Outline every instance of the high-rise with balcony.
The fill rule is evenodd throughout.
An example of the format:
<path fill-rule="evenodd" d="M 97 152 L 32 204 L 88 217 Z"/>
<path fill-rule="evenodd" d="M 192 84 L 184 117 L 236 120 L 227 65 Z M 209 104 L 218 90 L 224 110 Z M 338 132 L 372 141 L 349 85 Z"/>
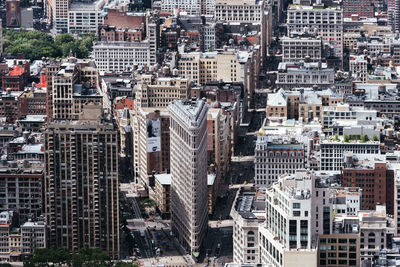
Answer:
<path fill-rule="evenodd" d="M 118 132 L 107 116 L 102 114 L 99 104 L 89 103 L 84 106 L 78 120 L 59 120 L 48 124 L 44 132 L 45 154 L 45 206 L 46 220 L 49 227 L 49 245 L 53 247 L 62 248 L 75 252 L 84 247 L 100 248 L 108 252 L 111 257 L 115 259 L 119 258 L 119 211 L 118 188 Z"/>
<path fill-rule="evenodd" d="M 179 100 L 173 101 L 169 108 L 171 114 L 170 127 L 170 144 L 171 186 L 171 218 L 173 232 L 177 235 L 178 239 L 181 243 L 193 256 L 198 257 L 202 242 L 204 238 L 207 227 L 207 211 L 208 203 L 207 180 L 207 133 L 206 124 L 208 108 L 204 100 L 193 100 Z"/>

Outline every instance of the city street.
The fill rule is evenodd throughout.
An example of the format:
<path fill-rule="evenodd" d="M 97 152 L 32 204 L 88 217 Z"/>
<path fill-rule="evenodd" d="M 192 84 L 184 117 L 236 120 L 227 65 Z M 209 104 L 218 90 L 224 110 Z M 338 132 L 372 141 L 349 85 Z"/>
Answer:
<path fill-rule="evenodd" d="M 232 261 L 233 243 L 232 236 L 232 227 L 209 228 L 204 245 L 205 244 L 207 256 L 209 260 L 215 263 L 224 263 Z"/>
<path fill-rule="evenodd" d="M 244 183 L 254 183 L 254 150 L 256 139 L 256 134 L 263 121 L 264 111 L 260 110 L 249 113 L 250 124 L 248 128 L 242 128 L 242 133 L 236 145 L 234 157 L 232 155 L 229 171 L 222 184 L 217 198 L 214 212 L 210 219 L 208 231 L 204 245 L 205 249 L 202 259 L 213 266 L 223 266 L 224 263 L 232 261 L 232 230 L 233 222 L 230 217 L 230 213 L 233 202 L 235 198 L 238 186 Z M 194 266 L 208 266 L 205 264 L 194 264 L 190 256 L 185 254 L 183 250 L 174 237 L 170 236 L 170 221 L 155 217 L 150 220 L 146 220 L 143 211 L 140 206 L 141 198 L 136 194 L 134 185 L 130 184 L 123 184 L 124 197 L 122 199 L 122 204 L 125 208 L 124 213 L 132 213 L 127 220 L 127 226 L 131 231 L 134 238 L 134 243 L 135 247 L 133 253 L 139 262 L 143 262 L 144 266 L 153 266 L 156 264 L 164 264 L 168 265 L 172 263 L 186 266 L 191 264 Z M 265 97 L 265 93 L 259 93 L 260 96 Z M 158 248 L 158 255 L 155 254 Z"/>

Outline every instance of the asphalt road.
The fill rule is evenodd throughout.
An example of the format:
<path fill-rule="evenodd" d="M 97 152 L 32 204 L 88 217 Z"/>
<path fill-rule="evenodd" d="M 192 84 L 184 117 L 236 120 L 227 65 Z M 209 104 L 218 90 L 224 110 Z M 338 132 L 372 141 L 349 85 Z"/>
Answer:
<path fill-rule="evenodd" d="M 233 247 L 232 232 L 233 232 L 232 227 L 226 227 L 222 228 L 209 228 L 206 238 L 205 243 L 206 251 L 208 259 L 213 259 L 217 262 L 228 262 L 232 260 Z"/>
<path fill-rule="evenodd" d="M 135 247 L 139 248 L 141 256 L 137 258 L 152 258 L 153 256 L 153 251 L 151 245 L 151 241 L 149 241 L 149 236 L 146 230 L 142 230 L 145 232 L 145 237 L 143 237 L 142 238 L 141 233 L 139 230 L 136 230 L 132 231 L 134 234 L 135 243 L 137 246 Z"/>

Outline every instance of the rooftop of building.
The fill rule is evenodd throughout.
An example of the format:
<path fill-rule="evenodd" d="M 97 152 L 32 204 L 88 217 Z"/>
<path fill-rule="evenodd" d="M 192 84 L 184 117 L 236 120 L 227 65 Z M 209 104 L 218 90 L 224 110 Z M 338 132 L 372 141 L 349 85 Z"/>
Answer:
<path fill-rule="evenodd" d="M 193 123 L 197 122 L 202 112 L 202 111 L 206 105 L 206 103 L 203 99 L 199 100 L 195 98 L 191 98 L 193 99 L 175 100 L 174 100 L 170 106 L 175 108 L 181 112 L 185 117 L 184 120 L 189 120 Z"/>
<path fill-rule="evenodd" d="M 332 187 L 328 190 L 330 191 L 330 196 L 333 197 L 337 198 L 341 198 L 349 196 L 356 197 L 360 197 L 361 195 L 361 189 L 358 187 Z"/>
<path fill-rule="evenodd" d="M 316 121 L 306 122 L 299 120 L 289 119 L 291 120 L 285 120 L 281 122 L 274 122 L 266 120 L 264 122 L 266 123 L 261 127 L 265 130 L 265 134 L 268 135 L 268 139 L 273 138 L 279 138 L 279 136 L 286 136 L 293 137 L 299 141 L 299 142 L 303 143 L 304 139 L 302 138 L 310 139 L 318 137 L 322 131 L 322 127 L 320 123 Z"/>
<path fill-rule="evenodd" d="M 13 214 L 13 211 L 3 211 L 1 212 L 0 213 L 0 225 L 9 225 L 11 222 Z"/>
<path fill-rule="evenodd" d="M 98 87 L 94 88 L 92 87 L 88 84 L 74 84 L 73 91 L 74 89 L 74 94 L 73 92 L 74 97 L 96 96 L 97 96 L 101 97 L 103 94 L 100 88 Z"/>
<path fill-rule="evenodd" d="M 94 50 L 96 48 L 101 48 L 106 47 L 104 48 L 112 47 L 116 47 L 125 48 L 123 47 L 130 48 L 147 48 L 149 47 L 149 43 L 148 40 L 144 40 L 140 42 L 136 42 L 116 41 L 100 41 L 94 42 L 93 46 Z"/>
<path fill-rule="evenodd" d="M 17 101 L 19 97 L 20 97 L 23 92 L 21 91 L 11 91 L 5 90 L 7 91 L 2 91 L 0 97 L 1 100 L 12 100 Z"/>
<path fill-rule="evenodd" d="M 44 123 L 46 119 L 46 115 L 26 115 L 26 117 L 22 119 L 19 120 L 19 123 Z"/>
<path fill-rule="evenodd" d="M 215 0 L 215 4 L 235 5 L 261 5 L 266 1 L 260 0 Z"/>
<path fill-rule="evenodd" d="M 341 172 L 339 171 L 315 171 L 315 187 L 318 188 L 328 188 L 332 187 L 339 188 L 340 178 Z"/>
<path fill-rule="evenodd" d="M 187 57 L 187 59 L 192 60 L 195 58 L 203 58 L 207 59 L 208 58 L 213 59 L 222 54 L 229 54 L 236 55 L 237 58 L 240 63 L 246 63 L 251 53 L 251 51 L 247 50 L 240 50 L 233 48 L 226 47 L 223 49 L 210 52 L 191 52 L 181 53 L 181 60 L 184 61 Z"/>
<path fill-rule="evenodd" d="M 287 105 L 287 98 L 284 90 L 282 89 L 278 90 L 275 94 L 268 94 L 267 102 L 267 106 L 272 106 L 276 107 L 277 106 L 286 107 Z"/>
<path fill-rule="evenodd" d="M 311 198 L 311 191 L 312 181 L 315 176 L 315 174 L 309 171 L 305 170 L 298 170 L 293 174 L 286 174 L 280 177 L 278 181 L 274 183 L 274 187 L 278 187 L 281 191 L 285 192 L 288 196 L 290 198 L 298 200 L 303 200 Z M 266 190 L 271 190 L 270 188 Z"/>
<path fill-rule="evenodd" d="M 38 95 L 38 94 L 45 95 L 47 91 L 46 88 L 46 86 L 43 87 L 40 83 L 38 87 L 26 87 L 20 97 L 23 98 L 32 98 Z"/>
<path fill-rule="evenodd" d="M 349 137 L 346 141 L 345 136 L 347 135 L 341 135 L 343 136 L 339 136 L 329 137 L 320 141 L 322 145 L 323 144 L 331 144 L 352 145 L 356 144 L 359 145 L 380 145 L 380 142 L 378 141 L 369 140 L 367 141 L 363 141 L 360 136 L 360 139 L 352 139 L 349 135 Z"/>
<path fill-rule="evenodd" d="M 25 66 L 19 65 L 15 65 L 17 66 L 12 67 L 9 71 L 8 75 L 11 76 L 19 76 L 25 73 Z"/>
<path fill-rule="evenodd" d="M 281 38 L 282 44 L 293 42 L 302 41 L 304 41 L 308 43 L 314 43 L 318 45 L 321 45 L 319 44 L 323 41 L 319 38 L 315 38 L 314 36 L 308 36 L 304 34 L 304 36 L 301 35 L 296 33 L 290 36 L 284 36 Z"/>
<path fill-rule="evenodd" d="M 262 190 L 258 190 L 251 186 L 243 186 L 239 188 L 239 189 L 236 195 L 232 208 L 236 210 L 241 217 L 248 220 L 258 220 L 262 221 L 265 220 L 265 207 L 266 203 L 265 202 L 266 198 L 265 194 Z"/>
<path fill-rule="evenodd" d="M 169 173 L 163 173 L 161 174 L 155 174 L 154 177 L 161 185 L 171 185 L 171 174 Z M 214 183 L 216 176 L 215 174 L 210 173 L 208 174 L 207 175 L 207 184 L 208 186 L 212 186 Z"/>
<path fill-rule="evenodd" d="M 43 164 L 41 161 L 37 160 L 21 160 L 9 161 L 4 160 L 0 161 L 0 176 L 6 174 L 17 174 L 21 175 L 38 174 L 42 174 L 43 172 Z"/>
<path fill-rule="evenodd" d="M 344 169 L 349 170 L 349 169 L 362 170 L 371 170 L 375 169 L 375 164 L 379 163 L 383 164 L 382 163 L 386 164 L 386 160 L 385 155 L 363 154 L 354 154 L 351 152 L 346 152 L 344 156 Z"/>
<path fill-rule="evenodd" d="M 21 227 L 25 228 L 32 227 L 45 227 L 45 222 L 42 220 L 38 221 L 34 221 L 28 220 L 28 221 L 24 223 Z"/>
<path fill-rule="evenodd" d="M 44 148 L 43 144 L 26 144 L 22 146 L 21 150 L 16 152 L 16 154 L 44 154 L 43 148 Z"/>
<path fill-rule="evenodd" d="M 364 62 L 362 63 L 367 63 L 366 55 L 350 55 L 350 59 L 349 57 L 350 63 L 359 63 Z"/>
<path fill-rule="evenodd" d="M 7 65 L 9 68 L 13 68 L 14 66 L 21 65 L 29 64 L 30 62 L 30 60 L 26 59 L 5 59 L 5 61 Z"/>
<path fill-rule="evenodd" d="M 328 68 L 327 63 L 323 62 L 299 62 L 295 63 L 289 62 L 280 62 L 278 66 L 278 71 L 282 72 L 287 71 L 287 72 L 292 71 L 300 71 L 298 70 L 305 71 L 314 71 L 316 70 L 326 72 L 334 72 L 334 69 Z"/>
<path fill-rule="evenodd" d="M 105 5 L 106 1 L 104 0 L 97 0 L 95 1 L 72 1 L 70 5 L 69 6 L 69 11 L 73 11 L 71 12 L 78 11 L 101 11 L 101 8 Z"/>
<path fill-rule="evenodd" d="M 363 225 L 364 223 L 369 224 L 375 222 L 381 221 L 385 222 L 386 226 L 389 227 L 394 227 L 394 223 L 393 219 L 388 217 L 387 215 L 386 206 L 384 205 L 376 205 L 376 209 L 374 210 L 360 210 L 358 213 L 358 217 L 360 221 L 360 227 L 366 226 L 369 227 L 367 225 Z"/>
<path fill-rule="evenodd" d="M 273 265 L 272 264 L 262 263 L 225 263 L 224 267 L 273 267 Z"/>
<path fill-rule="evenodd" d="M 383 83 L 385 84 L 379 83 L 354 83 L 354 90 L 356 93 L 359 92 L 363 92 L 364 94 L 364 100 L 367 101 L 380 101 L 393 100 L 397 101 L 397 91 L 398 93 L 397 84 L 395 83 Z"/>
<path fill-rule="evenodd" d="M 325 11 L 323 10 L 330 11 L 341 11 L 341 8 L 339 6 L 335 7 L 326 7 L 326 8 L 319 6 L 310 6 L 294 4 L 290 4 L 292 5 L 289 5 L 288 10 L 312 10 L 319 11 L 317 10 Z"/>

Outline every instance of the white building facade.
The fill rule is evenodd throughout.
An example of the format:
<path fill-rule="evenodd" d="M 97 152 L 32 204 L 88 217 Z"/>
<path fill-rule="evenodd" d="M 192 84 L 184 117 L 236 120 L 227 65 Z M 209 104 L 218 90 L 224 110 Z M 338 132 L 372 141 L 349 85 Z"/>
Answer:
<path fill-rule="evenodd" d="M 288 36 L 293 33 L 303 32 L 306 28 L 317 33 L 322 37 L 324 44 L 328 45 L 333 49 L 335 56 L 342 58 L 343 54 L 343 13 L 342 9 L 338 7 L 324 8 L 309 6 L 293 5 L 288 7 L 287 14 Z"/>
<path fill-rule="evenodd" d="M 264 224 L 260 225 L 259 229 L 260 249 L 261 262 L 268 262 L 275 266 L 301 266 L 317 266 L 317 253 L 312 244 L 312 226 L 314 222 L 311 215 L 313 208 L 311 195 L 314 181 L 307 171 L 303 171 L 295 174 L 286 176 L 273 184 L 266 192 L 266 219 Z"/>
<path fill-rule="evenodd" d="M 344 159 L 344 152 L 351 152 L 355 154 L 365 154 L 369 155 L 374 154 L 380 154 L 380 146 L 379 142 L 370 141 L 365 143 L 361 143 L 360 141 L 351 141 L 347 142 L 330 140 L 325 140 L 321 142 L 320 147 L 321 154 L 320 161 L 320 171 L 341 171 L 343 167 Z"/>
<path fill-rule="evenodd" d="M 260 129 L 257 138 L 255 152 L 255 183 L 256 187 L 269 187 L 273 182 L 277 181 L 279 177 L 285 174 L 291 174 L 299 169 L 303 169 L 305 166 L 304 146 L 295 141 L 279 139 L 273 140 L 271 136 L 270 137 L 266 136 L 264 130 Z M 267 141 L 269 137 L 271 140 Z"/>
<path fill-rule="evenodd" d="M 146 41 L 134 43 L 132 42 L 122 42 L 118 41 L 112 42 L 104 42 L 103 41 L 94 43 L 93 48 L 93 52 L 97 67 L 99 71 L 118 73 L 130 70 L 135 66 L 150 66 L 151 62 L 156 60 L 156 55 L 151 53 L 150 47 L 150 43 Z"/>
<path fill-rule="evenodd" d="M 196 258 L 199 254 L 201 245 L 207 228 L 208 214 L 207 159 L 207 127 L 206 123 L 208 107 L 204 101 L 192 99 L 193 100 L 179 100 L 173 101 L 169 108 L 171 114 L 170 127 L 170 156 L 171 178 L 171 218 L 172 230 L 177 236 L 182 245 Z"/>
<path fill-rule="evenodd" d="M 185 12 L 189 15 L 200 15 L 201 13 L 202 5 L 202 1 L 200 0 L 162 0 L 161 9 L 161 10 L 171 12 L 177 11 L 181 12 Z"/>
<path fill-rule="evenodd" d="M 103 8 L 106 3 L 106 0 L 98 0 L 94 2 L 72 2 L 69 9 L 68 14 L 68 33 L 73 34 L 91 33 L 98 34 L 98 27 L 103 24 L 103 18 L 101 14 L 103 12 Z"/>
<path fill-rule="evenodd" d="M 261 0 L 215 0 L 215 18 L 217 21 L 228 22 L 239 22 L 256 23 L 260 23 L 264 20 L 265 2 Z"/>

